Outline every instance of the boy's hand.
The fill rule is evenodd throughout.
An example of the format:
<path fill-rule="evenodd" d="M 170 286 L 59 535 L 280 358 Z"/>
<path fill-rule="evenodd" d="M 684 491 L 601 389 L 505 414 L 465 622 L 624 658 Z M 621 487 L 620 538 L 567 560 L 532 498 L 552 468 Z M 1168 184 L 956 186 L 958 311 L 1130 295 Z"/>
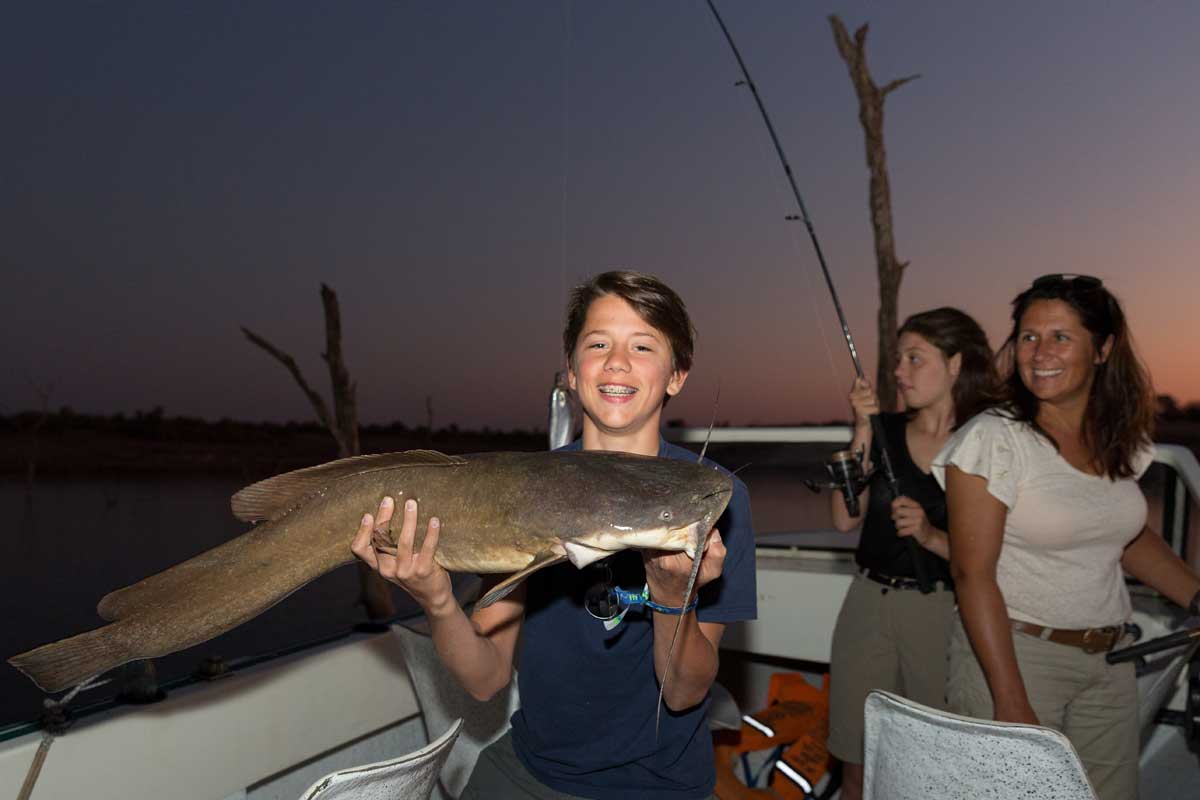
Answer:
<path fill-rule="evenodd" d="M 451 602 L 456 604 L 449 575 L 435 560 L 441 522 L 435 517 L 430 519 L 421 547 L 417 550 L 414 545 L 418 516 L 417 502 L 409 499 L 405 505 L 403 519 L 396 547 L 392 548 L 385 543 L 390 540 L 387 533 L 394 511 L 394 501 L 389 497 L 384 497 L 380 504 L 377 515 L 365 514 L 351 545 L 352 552 L 388 581 L 401 587 L 413 597 L 427 613 L 435 613 L 445 608 Z"/>
<path fill-rule="evenodd" d="M 685 605 L 683 597 L 694 561 L 684 552 L 653 550 L 644 550 L 642 554 L 651 598 L 654 602 L 671 607 L 681 607 Z M 726 553 L 726 548 L 719 532 L 714 528 L 708 536 L 703 552 L 699 555 L 701 562 L 694 589 L 696 590 L 718 578 L 721 574 Z"/>

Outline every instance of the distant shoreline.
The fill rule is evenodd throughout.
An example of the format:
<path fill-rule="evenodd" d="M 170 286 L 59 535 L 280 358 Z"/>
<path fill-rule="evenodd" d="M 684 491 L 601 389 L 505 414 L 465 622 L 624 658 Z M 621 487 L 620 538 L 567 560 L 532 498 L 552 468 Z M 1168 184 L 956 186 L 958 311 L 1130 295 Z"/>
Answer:
<path fill-rule="evenodd" d="M 79 477 L 115 474 L 149 475 L 228 474 L 253 479 L 332 460 L 339 456 L 334 438 L 317 422 L 259 423 L 164 416 L 161 407 L 151 411 L 105 416 L 77 414 L 68 410 L 47 414 L 29 412 L 0 418 L 0 476 L 25 480 L 32 462 L 37 477 Z M 425 427 L 410 428 L 401 423 L 360 426 L 360 450 L 365 453 L 431 448 L 453 453 L 508 449 L 535 450 L 545 448 L 548 435 L 543 431 L 463 431 L 452 425 L 430 432 Z"/>
<path fill-rule="evenodd" d="M 159 410 L 106 417 L 74 414 L 68 410 L 45 415 L 28 412 L 0 419 L 0 478 L 26 481 L 32 461 L 36 478 L 124 475 L 234 475 L 250 481 L 338 458 L 333 438 L 318 422 L 252 423 L 228 420 L 210 421 L 182 417 L 168 418 Z M 453 454 L 503 450 L 538 451 L 548 446 L 545 430 L 462 430 L 453 424 L 430 432 L 423 427 L 410 428 L 401 423 L 361 426 L 360 443 L 363 454 L 430 448 Z M 1200 456 L 1200 420 L 1160 420 L 1156 441 L 1183 444 Z M 668 426 L 679 427 L 682 421 L 674 420 Z"/>

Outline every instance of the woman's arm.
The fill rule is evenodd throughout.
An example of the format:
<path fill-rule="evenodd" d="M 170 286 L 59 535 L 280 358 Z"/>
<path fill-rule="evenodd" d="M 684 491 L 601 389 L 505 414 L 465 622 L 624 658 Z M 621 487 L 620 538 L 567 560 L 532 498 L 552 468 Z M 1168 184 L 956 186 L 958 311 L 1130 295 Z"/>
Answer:
<path fill-rule="evenodd" d="M 416 502 L 409 500 L 406 504 L 395 557 L 378 551 L 372 545 L 372 534 L 376 526 L 386 526 L 394 511 L 392 498 L 384 498 L 375 517 L 365 514 L 351 546 L 352 552 L 384 578 L 406 590 L 424 608 L 436 650 L 441 660 L 467 692 L 480 701 L 487 700 L 506 686 L 511 679 L 514 653 L 524 613 L 525 588 L 523 584 L 505 598 L 467 617 L 454 595 L 449 575 L 434 559 L 438 541 L 439 521 L 431 518 L 421 549 L 413 550 L 418 514 Z M 489 576 L 491 586 L 500 581 L 499 577 Z M 486 580 L 483 592 L 490 588 Z"/>
<path fill-rule="evenodd" d="M 986 677 L 995 707 L 995 720 L 1039 724 L 1029 701 L 1016 659 L 1011 627 L 1004 601 L 996 579 L 996 567 L 1001 549 L 1007 508 L 988 492 L 985 478 L 965 473 L 953 465 L 946 467 L 946 491 L 949 514 L 949 539 L 950 563 L 963 624 Z"/>
<path fill-rule="evenodd" d="M 1187 608 L 1200 589 L 1200 578 L 1194 570 L 1181 560 L 1159 535 L 1147 525 L 1125 549 L 1121 562 L 1123 568 L 1130 575 L 1159 592 L 1180 606 Z"/>

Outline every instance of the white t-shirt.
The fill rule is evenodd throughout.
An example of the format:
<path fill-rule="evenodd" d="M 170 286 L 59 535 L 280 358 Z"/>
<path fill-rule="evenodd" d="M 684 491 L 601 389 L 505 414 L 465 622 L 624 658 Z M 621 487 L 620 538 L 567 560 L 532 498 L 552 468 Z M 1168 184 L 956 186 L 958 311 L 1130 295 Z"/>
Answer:
<path fill-rule="evenodd" d="M 1124 547 L 1145 527 L 1148 506 L 1135 478 L 1114 480 L 1081 472 L 1066 461 L 1048 440 L 1034 432 L 1030 426 L 993 411 L 975 416 L 954 433 L 933 460 L 933 475 L 945 487 L 945 466 L 952 464 L 966 473 L 986 478 L 988 492 L 1008 507 L 996 578 L 1011 618 L 1055 628 L 1078 629 L 1119 624 L 1130 619 L 1131 607 L 1120 562 Z M 1139 478 L 1153 461 L 1153 447 L 1149 445 L 1135 458 L 1135 472 Z"/>

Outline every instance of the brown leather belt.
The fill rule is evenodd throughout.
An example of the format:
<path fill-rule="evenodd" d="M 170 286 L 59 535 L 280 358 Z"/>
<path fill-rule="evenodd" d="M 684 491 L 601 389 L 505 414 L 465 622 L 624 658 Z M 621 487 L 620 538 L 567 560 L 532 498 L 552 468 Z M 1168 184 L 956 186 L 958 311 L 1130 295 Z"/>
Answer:
<path fill-rule="evenodd" d="M 1017 631 L 1049 641 L 1081 649 L 1085 652 L 1091 654 L 1111 651 L 1120 639 L 1125 627 L 1120 625 L 1085 629 L 1056 629 L 1016 620 L 1011 620 L 1012 628 Z"/>

